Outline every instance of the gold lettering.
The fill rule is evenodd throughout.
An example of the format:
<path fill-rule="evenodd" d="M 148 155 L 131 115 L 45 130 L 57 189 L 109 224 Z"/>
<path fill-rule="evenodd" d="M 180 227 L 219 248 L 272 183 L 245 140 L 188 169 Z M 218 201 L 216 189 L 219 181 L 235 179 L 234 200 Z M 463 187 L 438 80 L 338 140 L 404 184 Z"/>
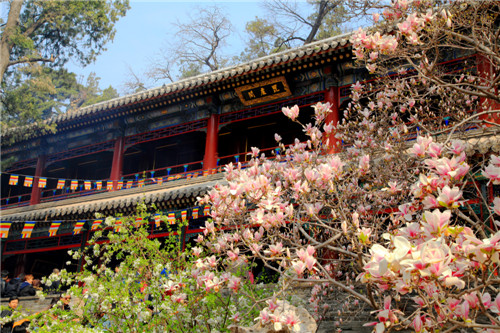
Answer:
<path fill-rule="evenodd" d="M 275 85 L 272 85 L 273 93 L 278 93 L 279 91 L 278 86 L 277 88 L 277 84 L 273 84 Z"/>
<path fill-rule="evenodd" d="M 251 89 L 248 93 L 249 98 L 255 98 L 256 97 L 253 91 Z"/>
<path fill-rule="evenodd" d="M 260 92 L 261 94 L 261 96 L 265 96 L 266 94 L 266 93 L 263 87 L 262 87 Z"/>

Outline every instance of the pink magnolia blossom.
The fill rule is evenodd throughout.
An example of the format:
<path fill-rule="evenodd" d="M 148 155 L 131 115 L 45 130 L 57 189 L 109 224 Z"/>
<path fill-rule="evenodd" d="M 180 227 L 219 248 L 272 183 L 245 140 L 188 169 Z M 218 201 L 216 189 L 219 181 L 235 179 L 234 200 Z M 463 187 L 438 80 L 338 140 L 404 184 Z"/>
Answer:
<path fill-rule="evenodd" d="M 404 22 L 397 24 L 399 30 L 404 34 L 411 34 L 409 33 L 413 32 L 411 24 L 407 21 L 404 21 Z"/>
<path fill-rule="evenodd" d="M 300 331 L 300 323 L 301 323 L 300 319 L 296 316 L 294 312 L 290 311 L 288 311 L 285 315 L 283 322 L 285 325 L 294 331 Z"/>
<path fill-rule="evenodd" d="M 432 212 L 426 211 L 423 215 L 423 219 L 427 223 L 423 225 L 425 232 L 435 236 L 439 236 L 448 225 L 449 221 L 451 217 L 451 211 L 447 210 L 443 212 L 441 212 L 437 209 Z"/>
<path fill-rule="evenodd" d="M 500 167 L 493 164 L 489 164 L 482 172 L 483 176 L 484 176 L 489 179 L 493 184 L 498 185 L 500 184 Z"/>
<path fill-rule="evenodd" d="M 192 248 L 193 254 L 194 255 L 197 257 L 201 256 L 200 255 L 203 251 L 203 249 L 199 247 L 194 247 Z"/>
<path fill-rule="evenodd" d="M 305 270 L 307 266 L 306 265 L 303 261 L 297 260 L 299 261 L 294 261 L 292 264 L 292 268 L 293 268 L 297 276 L 302 276 L 302 275 Z"/>
<path fill-rule="evenodd" d="M 449 186 L 446 186 L 441 189 L 438 189 L 440 193 L 437 199 L 438 203 L 442 206 L 448 208 L 458 208 L 461 204 L 461 202 L 459 201 L 462 197 L 462 191 L 457 187 L 450 188 Z"/>
<path fill-rule="evenodd" d="M 231 276 L 231 277 L 228 282 L 228 288 L 232 290 L 236 293 L 238 290 L 240 286 L 241 280 L 242 279 L 234 276 Z"/>
<path fill-rule="evenodd" d="M 417 333 L 422 331 L 422 322 L 421 315 L 419 314 L 417 314 L 414 319 L 412 323 L 413 328 L 414 328 Z"/>
<path fill-rule="evenodd" d="M 258 321 L 256 320 L 260 321 L 261 324 L 264 325 L 270 321 L 271 319 L 271 315 L 267 309 L 260 310 L 259 317 L 254 320 Z"/>
<path fill-rule="evenodd" d="M 363 84 L 362 86 L 358 80 L 356 83 L 351 86 L 351 89 L 356 92 L 361 92 L 364 87 Z"/>
<path fill-rule="evenodd" d="M 461 140 L 452 140 L 450 146 L 450 150 L 453 154 L 458 155 L 462 154 L 465 150 L 465 143 Z"/>
<path fill-rule="evenodd" d="M 500 199 L 499 197 L 495 197 L 493 201 L 493 211 L 498 215 L 500 215 Z"/>
<path fill-rule="evenodd" d="M 183 293 L 176 295 L 172 295 L 171 298 L 174 303 L 184 303 L 187 298 L 187 295 L 184 293 Z"/>
<path fill-rule="evenodd" d="M 231 250 L 227 251 L 227 255 L 228 254 L 230 260 L 235 261 L 239 259 L 239 248 L 235 248 L 232 252 Z"/>
<path fill-rule="evenodd" d="M 367 173 L 369 171 L 370 163 L 370 157 L 369 155 L 365 155 L 361 157 L 359 163 L 359 168 L 363 174 Z"/>
<path fill-rule="evenodd" d="M 375 73 L 376 69 L 377 69 L 377 65 L 373 64 L 368 64 L 367 63 L 366 68 L 370 73 Z"/>
<path fill-rule="evenodd" d="M 279 302 L 274 298 L 271 299 L 266 301 L 266 302 L 268 305 L 268 309 L 272 312 L 274 312 L 279 306 Z"/>
<path fill-rule="evenodd" d="M 281 242 L 276 243 L 278 244 L 273 244 L 269 246 L 269 250 L 266 250 L 265 253 L 268 253 L 274 256 L 280 255 L 283 251 L 283 246 Z"/>
<path fill-rule="evenodd" d="M 300 111 L 298 106 L 296 105 L 295 105 L 291 108 L 287 107 L 283 107 L 282 110 L 283 114 L 292 120 L 295 120 L 298 116 Z"/>

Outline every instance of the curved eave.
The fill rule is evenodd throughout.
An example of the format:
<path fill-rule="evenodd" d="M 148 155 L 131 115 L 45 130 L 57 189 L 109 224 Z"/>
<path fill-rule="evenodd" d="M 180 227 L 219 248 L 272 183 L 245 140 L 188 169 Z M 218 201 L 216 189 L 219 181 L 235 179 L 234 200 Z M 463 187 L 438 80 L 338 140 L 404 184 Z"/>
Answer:
<path fill-rule="evenodd" d="M 346 47 L 349 45 L 349 38 L 352 33 L 348 33 L 311 43 L 303 46 L 260 58 L 238 65 L 203 74 L 165 85 L 140 92 L 120 97 L 88 106 L 50 118 L 45 122 L 48 124 L 60 124 L 76 120 L 91 115 L 104 113 L 119 108 L 124 108 L 181 92 L 186 92 L 207 85 L 227 80 L 236 77 L 267 68 L 283 64 L 303 58 L 307 58 L 319 54 Z M 24 131 L 27 128 L 14 128 L 6 131 L 2 136 L 8 136 L 20 130 Z"/>
<path fill-rule="evenodd" d="M 116 191 L 52 202 L 43 203 L 31 206 L 3 210 L 1 213 L 2 220 L 15 222 L 20 221 L 38 220 L 62 219 L 66 216 L 70 216 L 117 210 L 122 210 L 126 208 L 134 208 L 138 203 L 143 201 L 149 205 L 153 203 L 167 202 L 184 198 L 194 198 L 204 194 L 216 184 L 224 181 L 223 173 L 186 180 L 181 180 L 164 183 L 160 185 L 151 185 L 140 188 L 125 189 Z"/>

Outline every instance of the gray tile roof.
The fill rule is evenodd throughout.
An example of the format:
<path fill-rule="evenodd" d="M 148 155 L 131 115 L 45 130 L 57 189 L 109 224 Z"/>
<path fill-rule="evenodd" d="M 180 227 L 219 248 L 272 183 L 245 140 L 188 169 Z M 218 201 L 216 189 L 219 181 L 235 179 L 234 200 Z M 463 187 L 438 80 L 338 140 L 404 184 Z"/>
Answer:
<path fill-rule="evenodd" d="M 346 46 L 352 33 L 348 33 L 322 40 L 305 45 L 292 49 L 273 54 L 244 63 L 182 80 L 140 92 L 124 96 L 84 107 L 74 111 L 65 113 L 51 118 L 46 121 L 49 124 L 62 122 L 78 118 L 83 116 L 100 112 L 108 109 L 142 101 L 159 96 L 184 90 L 189 90 L 199 86 L 219 81 L 260 69 L 269 66 L 281 64 L 294 59 L 303 57 Z M 3 135 L 8 135 L 13 131 L 20 130 L 15 128 L 7 131 Z"/>
<path fill-rule="evenodd" d="M 136 204 L 142 200 L 147 204 L 157 203 L 186 198 L 194 198 L 204 194 L 217 183 L 224 182 L 224 173 L 219 173 L 214 175 L 167 182 L 160 185 L 151 185 L 139 188 L 125 189 L 118 191 L 109 192 L 57 201 L 43 203 L 35 205 L 9 209 L 4 210 L 0 212 L 1 219 L 7 221 L 18 221 L 41 220 L 50 219 L 56 217 L 60 218 L 69 215 L 85 214 L 110 210 L 119 210 Z"/>

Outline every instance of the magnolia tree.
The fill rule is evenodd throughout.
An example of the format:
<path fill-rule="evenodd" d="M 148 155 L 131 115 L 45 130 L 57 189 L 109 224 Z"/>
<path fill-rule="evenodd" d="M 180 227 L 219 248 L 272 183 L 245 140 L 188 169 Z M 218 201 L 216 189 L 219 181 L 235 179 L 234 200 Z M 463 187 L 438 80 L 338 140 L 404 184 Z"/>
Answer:
<path fill-rule="evenodd" d="M 331 105 L 320 103 L 314 106 L 313 123 L 301 125 L 309 140 L 284 147 L 278 134 L 279 153 L 271 158 L 261 155 L 259 149 L 252 148 L 251 161 L 243 168 L 241 164 L 226 166 L 227 182 L 216 187 L 199 202 L 212 205 L 211 218 L 198 240 L 225 265 L 257 261 L 280 276 L 276 293 L 257 319 L 262 325 L 295 327 L 296 323 L 292 313 L 285 311 L 276 301 L 285 290 L 300 281 L 316 284 L 310 303 L 320 308 L 320 288 L 337 288 L 346 293 L 346 306 L 365 304 L 373 308 L 376 320 L 370 323 L 377 332 L 394 329 L 411 328 L 418 332 L 431 331 L 452 331 L 462 327 L 484 330 L 500 330 L 497 266 L 499 260 L 500 238 L 494 216 L 500 212 L 500 199 L 482 195 L 481 186 L 500 183 L 500 158 L 494 155 L 467 155 L 467 138 L 473 135 L 495 135 L 498 109 L 499 24 L 498 3 L 485 1 L 453 2 L 442 7 L 431 1 L 396 1 L 383 12 L 384 21 L 379 23 L 374 31 L 359 31 L 353 35 L 352 42 L 358 62 L 376 75 L 372 84 L 353 84 L 351 101 L 340 124 L 326 123 Z M 283 113 L 293 121 L 298 122 L 299 107 L 283 108 Z M 338 141 L 344 144 L 341 154 L 331 155 L 325 153 Z M 460 61 L 448 63 L 448 52 Z M 477 214 L 473 207 L 482 206 L 483 214 Z"/>

